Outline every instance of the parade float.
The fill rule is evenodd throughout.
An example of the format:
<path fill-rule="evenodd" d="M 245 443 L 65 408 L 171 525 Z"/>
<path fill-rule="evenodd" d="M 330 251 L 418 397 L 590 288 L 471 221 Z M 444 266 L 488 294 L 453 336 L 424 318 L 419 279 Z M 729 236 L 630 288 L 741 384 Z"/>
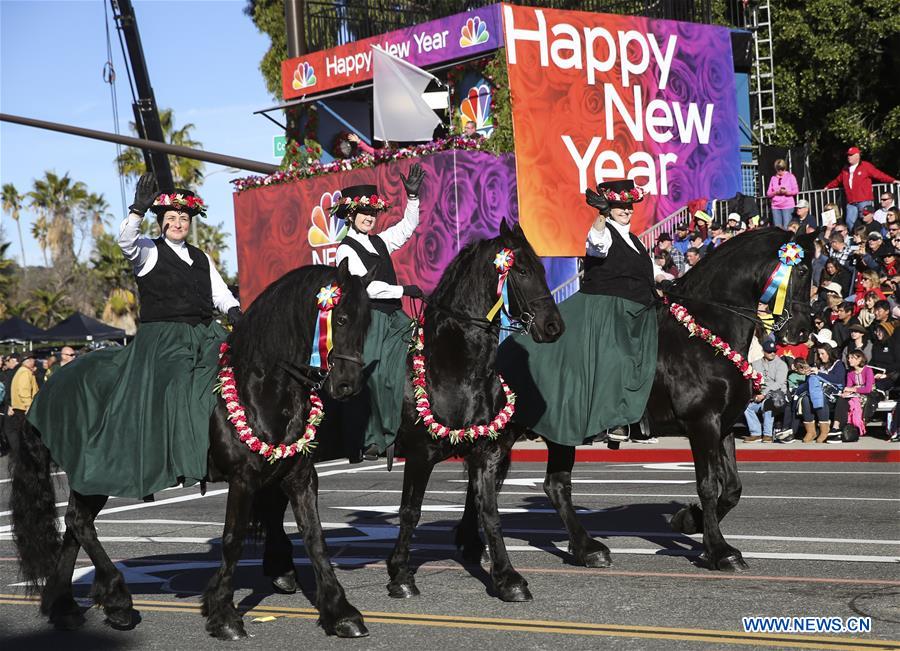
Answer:
<path fill-rule="evenodd" d="M 474 239 L 495 235 L 501 220 L 519 221 L 538 253 L 545 257 L 552 288 L 576 274 L 574 256 L 584 255 L 584 236 L 594 215 L 583 199 L 584 190 L 605 179 L 632 178 L 648 195 L 633 217 L 636 232 L 650 226 L 695 198 L 731 198 L 741 187 L 738 104 L 748 100 L 736 92 L 731 29 L 715 26 L 629 16 L 534 8 L 497 4 L 287 60 L 282 63 L 283 108 L 316 105 L 304 128 L 310 139 L 290 145 L 282 170 L 272 175 L 236 179 L 234 199 L 241 298 L 246 307 L 268 284 L 292 268 L 311 263 L 332 264 L 346 225 L 329 211 L 345 186 L 374 183 L 392 206 L 375 227 L 379 231 L 400 220 L 406 202 L 398 176 L 416 160 L 427 172 L 421 198 L 421 222 L 410 243 L 392 255 L 400 283 L 416 283 L 430 291 L 455 253 Z M 341 131 L 357 131 L 364 139 L 372 137 L 372 46 L 434 73 L 449 88 L 451 133 L 459 134 L 464 123 L 474 121 L 480 138 L 467 140 L 456 135 L 341 160 L 322 153 Z"/>

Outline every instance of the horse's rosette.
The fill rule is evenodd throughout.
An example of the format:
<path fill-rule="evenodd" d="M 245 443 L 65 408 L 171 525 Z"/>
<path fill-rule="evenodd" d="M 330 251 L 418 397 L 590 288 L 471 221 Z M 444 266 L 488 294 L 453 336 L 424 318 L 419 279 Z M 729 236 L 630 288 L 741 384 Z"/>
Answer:
<path fill-rule="evenodd" d="M 754 393 L 759 393 L 763 383 L 763 375 L 753 370 L 747 360 L 738 352 L 731 348 L 727 342 L 704 327 L 699 325 L 685 307 L 676 303 L 671 303 L 668 310 L 678 322 L 686 328 L 691 336 L 696 336 L 702 339 L 733 363 L 745 378 L 752 381 Z"/>
<path fill-rule="evenodd" d="M 318 311 L 313 338 L 313 342 L 309 365 L 314 368 L 322 368 L 327 370 L 329 366 L 328 356 L 333 346 L 332 333 L 332 311 L 340 302 L 342 294 L 341 287 L 333 283 L 321 288 L 317 293 L 316 300 Z"/>
<path fill-rule="evenodd" d="M 239 438 L 251 451 L 259 454 L 271 463 L 294 456 L 299 453 L 308 454 L 316 444 L 317 427 L 324 417 L 324 407 L 322 401 L 314 391 L 309 392 L 310 408 L 302 436 L 290 445 L 280 444 L 276 445 L 263 441 L 255 435 L 248 423 L 246 413 L 239 401 L 234 371 L 230 365 L 229 346 L 226 342 L 220 345 L 218 382 L 216 388 L 225 403 L 228 419 L 237 431 Z"/>
<path fill-rule="evenodd" d="M 805 254 L 803 249 L 795 242 L 788 242 L 780 247 L 777 255 L 779 263 L 765 283 L 760 301 L 762 303 L 769 303 L 774 298 L 774 303 L 772 311 L 773 315 L 778 316 L 783 313 L 793 267 L 799 264 L 803 259 Z"/>
<path fill-rule="evenodd" d="M 514 414 L 516 397 L 501 375 L 497 375 L 507 402 L 491 422 L 485 425 L 472 425 L 461 428 L 451 428 L 438 422 L 434 417 L 427 390 L 424 351 L 424 320 L 419 322 L 417 332 L 414 338 L 413 371 L 412 381 L 417 411 L 423 424 L 434 439 L 448 438 L 455 445 L 465 440 L 474 441 L 485 436 L 492 440 L 497 438 Z"/>
<path fill-rule="evenodd" d="M 489 322 L 493 320 L 499 310 L 501 314 L 501 328 L 508 328 L 510 325 L 510 320 L 508 316 L 509 308 L 509 304 L 507 284 L 508 274 L 514 265 L 515 261 L 515 256 L 513 251 L 508 248 L 503 248 L 498 251 L 495 257 L 493 264 L 498 274 L 497 301 L 485 317 Z"/>

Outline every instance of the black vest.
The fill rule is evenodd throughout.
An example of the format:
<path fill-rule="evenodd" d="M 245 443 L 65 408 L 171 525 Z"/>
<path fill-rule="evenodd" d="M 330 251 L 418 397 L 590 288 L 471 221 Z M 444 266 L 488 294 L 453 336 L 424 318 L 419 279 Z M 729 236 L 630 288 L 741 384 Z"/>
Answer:
<path fill-rule="evenodd" d="M 382 239 L 377 235 L 368 237 L 377 254 L 370 253 L 359 241 L 347 236 L 341 241 L 341 246 L 348 245 L 357 255 L 368 272 L 375 268 L 375 275 L 374 280 L 383 282 L 390 285 L 398 285 L 396 274 L 386 246 Z M 372 308 L 388 314 L 392 313 L 402 308 L 401 299 L 371 299 Z"/>
<path fill-rule="evenodd" d="M 629 233 L 630 238 L 637 248 L 637 252 L 629 246 L 615 228 L 607 226 L 612 236 L 613 243 L 605 258 L 589 256 L 584 257 L 584 273 L 580 291 L 589 294 L 597 294 L 613 296 L 627 299 L 647 306 L 653 299 L 652 287 L 654 282 L 652 262 L 646 249 L 637 237 Z"/>
<path fill-rule="evenodd" d="M 193 265 L 189 265 L 180 258 L 162 238 L 154 239 L 158 255 L 156 263 L 149 273 L 136 279 L 141 301 L 140 319 L 144 323 L 165 321 L 170 322 L 183 322 L 193 325 L 210 322 L 213 316 L 212 294 L 209 261 L 205 254 L 192 245 L 186 244 Z"/>

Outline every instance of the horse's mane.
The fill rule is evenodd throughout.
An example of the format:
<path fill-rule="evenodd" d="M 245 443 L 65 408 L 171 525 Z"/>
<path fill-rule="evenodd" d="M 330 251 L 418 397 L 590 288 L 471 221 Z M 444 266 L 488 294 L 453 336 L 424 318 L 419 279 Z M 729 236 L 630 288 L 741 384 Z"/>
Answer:
<path fill-rule="evenodd" d="M 484 274 L 484 261 L 490 261 L 498 249 L 500 238 L 475 240 L 467 245 L 455 256 L 446 269 L 431 296 L 431 300 L 441 306 L 461 313 L 465 312 L 465 306 L 471 306 L 473 297 L 482 296 L 491 296 L 490 292 L 496 290 L 496 274 Z M 459 290 L 464 287 L 466 291 Z"/>
<path fill-rule="evenodd" d="M 724 279 L 742 280 L 756 274 L 760 263 L 775 263 L 778 248 L 794 236 L 791 232 L 775 228 L 762 228 L 740 233 L 704 255 L 697 264 L 676 281 L 676 286 L 684 292 L 698 296 L 716 294 L 715 290 L 721 286 Z"/>
<path fill-rule="evenodd" d="M 240 322 L 229 336 L 232 363 L 239 375 L 242 369 L 257 369 L 270 370 L 285 360 L 303 361 L 310 355 L 316 309 L 315 295 L 319 288 L 336 280 L 337 275 L 335 267 L 321 265 L 309 265 L 289 272 L 268 286 L 253 302 Z"/>

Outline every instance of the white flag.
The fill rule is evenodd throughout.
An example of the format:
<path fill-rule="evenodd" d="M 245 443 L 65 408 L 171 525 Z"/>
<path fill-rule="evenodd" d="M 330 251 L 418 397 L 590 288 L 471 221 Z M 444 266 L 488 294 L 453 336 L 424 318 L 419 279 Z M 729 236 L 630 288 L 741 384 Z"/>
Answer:
<path fill-rule="evenodd" d="M 373 45 L 374 119 L 374 139 L 386 141 L 431 141 L 435 127 L 442 122 L 426 100 L 424 91 L 432 80 L 437 79 L 433 75 Z"/>

